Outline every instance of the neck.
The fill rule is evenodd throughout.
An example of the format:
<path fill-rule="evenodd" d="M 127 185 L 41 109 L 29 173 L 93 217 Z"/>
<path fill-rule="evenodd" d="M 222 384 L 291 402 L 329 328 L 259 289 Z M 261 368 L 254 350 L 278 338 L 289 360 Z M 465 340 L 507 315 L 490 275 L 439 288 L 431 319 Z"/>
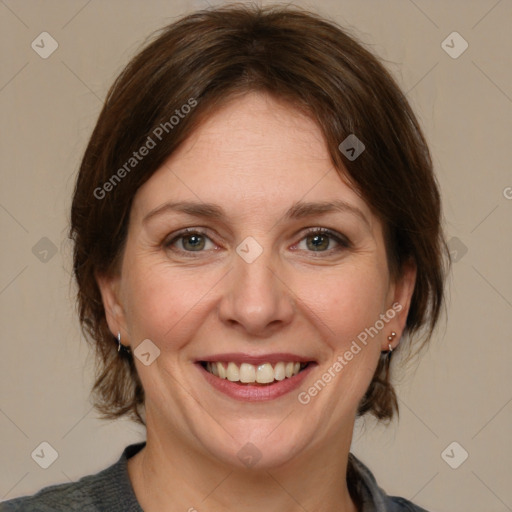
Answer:
<path fill-rule="evenodd" d="M 260 469 L 242 469 L 222 463 L 193 448 L 177 436 L 157 431 L 149 416 L 147 420 L 148 432 L 146 447 L 128 461 L 128 473 L 138 501 L 145 512 L 154 512 L 164 510 L 171 512 L 214 510 L 229 511 L 235 508 L 239 512 L 258 512 L 262 510 L 285 512 L 301 512 L 308 510 L 327 512 L 358 512 L 347 489 L 346 472 L 353 426 L 345 435 L 338 433 L 320 447 L 315 447 L 278 467 Z"/>

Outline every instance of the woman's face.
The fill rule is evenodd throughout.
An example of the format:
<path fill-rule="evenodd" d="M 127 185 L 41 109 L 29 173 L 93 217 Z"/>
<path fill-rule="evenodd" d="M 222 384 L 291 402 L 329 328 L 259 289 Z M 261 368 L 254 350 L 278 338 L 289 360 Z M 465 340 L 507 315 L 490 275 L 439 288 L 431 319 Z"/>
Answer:
<path fill-rule="evenodd" d="M 123 344 L 130 344 L 145 392 L 148 433 L 204 456 L 231 464 L 249 464 L 250 455 L 263 467 L 274 467 L 320 448 L 335 450 L 338 442 L 349 442 L 357 407 L 372 378 L 381 352 L 388 349 L 387 335 L 396 331 L 395 345 L 403 329 L 414 279 L 412 270 L 399 283 L 390 281 L 381 224 L 365 203 L 341 178 L 332 166 L 320 129 L 314 122 L 288 106 L 262 94 L 252 93 L 232 101 L 208 119 L 137 192 L 133 204 L 120 276 L 99 281 L 112 333 L 121 331 Z M 287 376 L 298 371 L 296 363 L 309 363 L 297 375 Z"/>

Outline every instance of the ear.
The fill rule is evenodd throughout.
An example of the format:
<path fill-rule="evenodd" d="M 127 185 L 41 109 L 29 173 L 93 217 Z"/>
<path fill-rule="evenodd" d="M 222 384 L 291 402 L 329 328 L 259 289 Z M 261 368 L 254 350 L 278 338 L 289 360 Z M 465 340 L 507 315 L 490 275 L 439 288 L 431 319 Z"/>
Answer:
<path fill-rule="evenodd" d="M 116 337 L 119 331 L 121 334 L 121 339 L 127 339 L 127 334 L 124 309 L 120 296 L 120 276 L 108 276 L 96 274 L 95 276 L 102 298 L 103 305 L 105 310 L 105 314 L 108 326 L 113 336 Z"/>
<path fill-rule="evenodd" d="M 388 298 L 387 311 L 386 316 L 391 316 L 391 311 L 395 313 L 386 326 L 386 332 L 382 344 L 382 350 L 387 352 L 389 343 L 396 348 L 401 338 L 406 326 L 406 322 L 416 281 L 417 271 L 416 265 L 412 262 L 404 263 L 401 275 L 397 279 L 390 287 L 390 293 Z M 393 332 L 397 333 L 392 342 L 388 341 L 388 336 Z"/>

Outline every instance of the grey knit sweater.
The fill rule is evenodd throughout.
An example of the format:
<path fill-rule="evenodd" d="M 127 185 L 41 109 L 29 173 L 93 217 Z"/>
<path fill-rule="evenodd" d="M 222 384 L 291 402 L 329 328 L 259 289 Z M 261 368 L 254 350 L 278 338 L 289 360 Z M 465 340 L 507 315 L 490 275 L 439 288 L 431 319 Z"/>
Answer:
<path fill-rule="evenodd" d="M 130 482 L 127 469 L 127 460 L 143 448 L 145 443 L 128 445 L 117 462 L 97 474 L 85 476 L 76 482 L 55 485 L 44 488 L 34 495 L 22 497 L 0 503 L 0 512 L 69 512 L 73 511 L 88 512 L 143 512 L 137 500 Z M 350 453 L 347 474 L 348 485 L 361 512 L 428 512 L 423 509 L 402 498 L 388 496 L 378 486 L 374 477 L 367 467 Z"/>

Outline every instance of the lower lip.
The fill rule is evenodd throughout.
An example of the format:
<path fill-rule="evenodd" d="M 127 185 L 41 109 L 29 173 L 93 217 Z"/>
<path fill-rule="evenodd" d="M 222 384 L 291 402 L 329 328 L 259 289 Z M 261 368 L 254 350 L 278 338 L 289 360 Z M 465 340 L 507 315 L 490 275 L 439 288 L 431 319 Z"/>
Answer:
<path fill-rule="evenodd" d="M 215 388 L 219 391 L 234 399 L 242 401 L 264 401 L 276 399 L 298 388 L 316 364 L 317 363 L 311 363 L 303 370 L 293 377 L 289 378 L 266 385 L 259 385 L 241 384 L 217 377 L 209 372 L 198 362 L 197 365 L 206 380 Z"/>

